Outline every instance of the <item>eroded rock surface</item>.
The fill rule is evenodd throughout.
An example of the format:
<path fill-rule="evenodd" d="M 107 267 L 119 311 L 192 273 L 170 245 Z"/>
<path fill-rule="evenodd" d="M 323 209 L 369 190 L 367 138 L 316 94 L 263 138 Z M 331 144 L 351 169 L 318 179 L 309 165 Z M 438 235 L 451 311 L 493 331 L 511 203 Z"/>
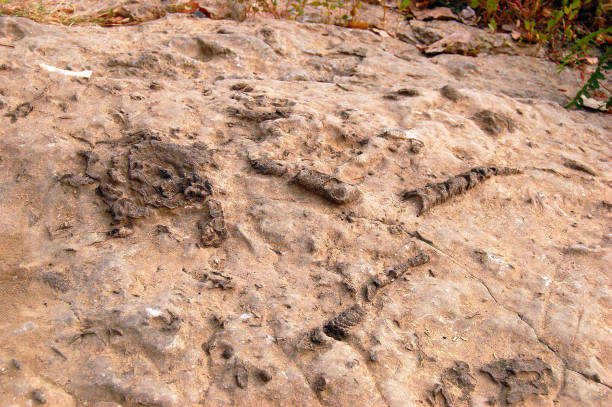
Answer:
<path fill-rule="evenodd" d="M 112 28 L 43 26 L 21 18 L 0 17 L 0 41 L 15 47 L 0 47 L 0 289 L 0 405 L 16 405 L 171 406 L 198 405 L 409 406 L 448 405 L 603 406 L 612 405 L 611 312 L 612 215 L 611 116 L 562 108 L 581 80 L 569 71 L 558 77 L 554 63 L 531 57 L 533 49 L 452 21 L 405 23 L 390 15 L 387 35 L 320 24 L 269 19 L 234 21 L 170 15 L 138 25 Z M 490 179 L 420 216 L 401 193 L 442 182 L 479 165 L 473 182 Z M 442 42 L 458 27 L 471 39 L 457 50 L 476 57 L 444 53 L 428 57 L 416 48 Z M 91 79 L 74 78 L 40 69 L 41 63 L 76 71 L 92 69 Z M 146 13 L 165 2 L 124 1 L 130 13 Z M 488 177 L 491 168 L 519 168 L 523 172 L 507 177 Z M 449 185 L 430 200 L 438 204 L 450 196 Z M 79 2 L 77 13 L 103 3 Z"/>

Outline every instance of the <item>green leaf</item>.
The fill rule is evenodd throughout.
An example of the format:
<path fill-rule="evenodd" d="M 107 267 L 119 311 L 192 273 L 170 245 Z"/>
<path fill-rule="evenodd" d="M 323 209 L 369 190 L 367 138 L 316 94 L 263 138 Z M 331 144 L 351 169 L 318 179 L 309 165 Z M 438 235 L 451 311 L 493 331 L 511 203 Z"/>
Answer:
<path fill-rule="evenodd" d="M 498 8 L 498 4 L 499 0 L 487 0 L 486 5 L 487 12 L 490 14 L 494 13 Z"/>

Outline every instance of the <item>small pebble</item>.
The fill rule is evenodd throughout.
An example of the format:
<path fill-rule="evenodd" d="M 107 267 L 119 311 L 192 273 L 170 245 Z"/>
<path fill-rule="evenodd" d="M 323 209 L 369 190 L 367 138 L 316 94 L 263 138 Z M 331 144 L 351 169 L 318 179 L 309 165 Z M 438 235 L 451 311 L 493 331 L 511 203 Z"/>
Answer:
<path fill-rule="evenodd" d="M 253 91 L 254 88 L 246 83 L 244 82 L 240 82 L 231 86 L 230 89 L 236 91 L 250 92 Z"/>
<path fill-rule="evenodd" d="M 409 147 L 409 151 L 412 153 L 417 154 L 421 151 L 424 146 L 423 142 L 417 139 L 411 138 L 408 139 Z"/>
<path fill-rule="evenodd" d="M 248 374 L 245 368 L 243 367 L 242 367 L 236 372 L 235 377 L 236 383 L 239 387 L 243 389 L 247 387 L 248 383 Z"/>
<path fill-rule="evenodd" d="M 230 359 L 234 354 L 233 348 L 232 347 L 228 347 L 224 349 L 221 355 L 224 359 Z"/>
<path fill-rule="evenodd" d="M 396 91 L 397 95 L 404 96 L 412 97 L 419 96 L 421 94 L 419 90 L 410 88 L 403 88 Z"/>
<path fill-rule="evenodd" d="M 121 228 L 115 228 L 108 232 L 107 233 L 108 236 L 114 238 L 124 238 L 128 237 L 134 233 L 133 229 L 128 228 L 124 227 L 119 227 Z"/>
<path fill-rule="evenodd" d="M 46 402 L 46 396 L 42 389 L 36 389 L 32 392 L 32 396 L 34 400 L 41 404 L 45 404 Z"/>
<path fill-rule="evenodd" d="M 312 342 L 316 344 L 320 344 L 325 342 L 325 335 L 322 330 L 323 329 L 317 328 L 315 329 L 309 333 L 309 337 Z"/>
<path fill-rule="evenodd" d="M 272 378 L 272 376 L 267 370 L 261 369 L 260 368 L 257 372 L 257 377 L 263 381 L 261 382 L 268 383 Z"/>
<path fill-rule="evenodd" d="M 463 96 L 458 90 L 453 87 L 449 85 L 446 85 L 440 89 L 440 91 L 441 95 L 454 102 L 456 102 L 463 98 Z"/>
<path fill-rule="evenodd" d="M 357 359 L 353 359 L 353 360 L 348 361 L 345 363 L 346 367 L 350 369 L 357 365 L 359 365 L 359 361 Z"/>
<path fill-rule="evenodd" d="M 323 392 L 321 391 L 325 390 L 327 383 L 325 377 L 321 375 L 319 375 L 315 380 L 313 384 L 314 390 L 318 392 Z"/>
<path fill-rule="evenodd" d="M 389 128 L 382 131 L 384 132 L 379 135 L 379 137 L 385 138 L 400 139 L 402 140 L 407 138 L 407 135 L 406 130 L 397 128 Z"/>

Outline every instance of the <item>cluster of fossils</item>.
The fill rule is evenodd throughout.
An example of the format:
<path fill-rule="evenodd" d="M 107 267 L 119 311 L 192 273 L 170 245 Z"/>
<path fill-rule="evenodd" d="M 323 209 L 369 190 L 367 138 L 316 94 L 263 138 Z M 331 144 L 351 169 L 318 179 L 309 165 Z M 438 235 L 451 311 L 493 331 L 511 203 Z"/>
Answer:
<path fill-rule="evenodd" d="M 152 210 L 162 208 L 173 209 L 195 204 L 201 208 L 203 215 L 197 226 L 200 232 L 199 246 L 219 246 L 228 235 L 221 202 L 213 198 L 213 186 L 200 171 L 204 166 L 215 166 L 212 157 L 205 146 L 197 143 L 189 147 L 162 141 L 160 137 L 149 132 L 136 132 L 108 147 L 81 153 L 86 161 L 85 175 L 66 174 L 58 181 L 74 187 L 98 182 L 97 193 L 108 206 L 113 223 L 120 226 L 110 233 L 115 237 L 128 236 L 130 223 L 135 219 L 149 216 Z M 311 345 L 306 348 L 314 349 L 330 338 L 338 341 L 347 340 L 351 329 L 362 322 L 372 305 L 372 301 L 380 290 L 408 273 L 410 269 L 429 263 L 430 257 L 425 253 L 419 253 L 406 261 L 387 269 L 363 285 L 361 298 L 322 325 L 307 332 L 302 338 Z M 290 182 L 318 195 L 335 204 L 349 204 L 357 201 L 363 196 L 358 187 L 316 170 L 281 161 L 257 158 L 249 160 L 252 168 L 260 174 L 286 178 Z M 551 373 L 550 367 L 540 359 L 502 359 L 486 365 L 480 369 L 501 385 L 500 402 L 505 403 L 519 402 L 530 394 L 548 394 L 545 378 Z M 401 195 L 402 199 L 416 201 L 419 215 L 469 190 L 492 176 L 518 174 L 519 170 L 504 167 L 478 166 L 441 182 L 428 184 L 420 188 L 404 191 Z M 468 401 L 473 388 L 469 366 L 464 362 L 457 361 L 454 366 L 444 370 L 439 382 L 430 393 L 429 399 L 432 404 L 440 397 L 446 405 L 453 406 L 455 398 Z M 231 276 L 207 274 L 200 279 L 213 287 L 232 288 Z M 326 387 L 318 381 L 313 386 L 320 392 Z M 244 387 L 245 379 L 238 374 L 239 387 Z M 523 378 L 525 372 L 534 373 L 528 379 Z M 455 397 L 453 389 L 460 389 L 460 395 Z"/>
<path fill-rule="evenodd" d="M 140 131 L 131 134 L 111 144 L 105 144 L 81 153 L 86 162 L 85 175 L 69 174 L 60 177 L 59 182 L 75 187 L 98 182 L 97 193 L 108 206 L 113 224 L 119 226 L 108 233 L 112 237 L 124 237 L 129 236 L 131 223 L 136 219 L 149 216 L 152 210 L 163 208 L 174 209 L 191 205 L 197 205 L 203 208 L 203 217 L 197 224 L 201 236 L 198 244 L 205 247 L 210 246 L 218 247 L 227 236 L 224 214 L 221 203 L 212 198 L 213 190 L 211 183 L 201 172 L 203 166 L 215 166 L 211 155 L 204 144 L 196 143 L 188 147 L 162 141 L 159 135 L 146 131 Z"/>
<path fill-rule="evenodd" d="M 506 167 L 486 166 L 479 166 L 457 175 L 442 182 L 429 184 L 417 189 L 404 191 L 401 195 L 404 200 L 417 200 L 419 215 L 444 202 L 473 188 L 478 184 L 495 175 L 506 175 L 521 174 L 520 170 Z M 309 168 L 302 168 L 291 178 L 292 182 L 337 204 L 344 204 L 356 201 L 363 195 L 356 186 L 342 181 L 334 177 Z M 257 158 L 251 160 L 251 167 L 260 174 L 282 177 L 289 172 L 289 165 L 281 161 Z"/>
<path fill-rule="evenodd" d="M 355 303 L 329 320 L 321 327 L 314 328 L 305 335 L 306 341 L 310 342 L 313 346 L 300 346 L 304 349 L 314 350 L 320 345 L 326 342 L 326 337 L 339 341 L 347 340 L 351 329 L 362 322 L 367 314 L 373 299 L 380 289 L 392 283 L 408 273 L 410 269 L 430 262 L 430 256 L 424 253 L 420 253 L 406 261 L 388 269 L 365 284 L 362 291 L 363 300 Z M 500 385 L 498 399 L 500 405 L 506 405 L 522 401 L 531 395 L 548 394 L 548 386 L 552 379 L 552 370 L 549 364 L 539 358 L 503 359 L 496 360 L 481 367 L 480 371 L 489 375 L 491 379 Z M 471 394 L 475 388 L 469 365 L 462 361 L 455 361 L 453 366 L 443 371 L 439 381 L 429 393 L 427 399 L 432 405 L 436 405 L 436 400 L 440 400 L 446 407 L 453 407 L 458 401 L 471 402 Z M 320 375 L 312 385 L 316 391 L 324 391 L 326 384 L 325 376 Z"/>
<path fill-rule="evenodd" d="M 351 329 L 362 322 L 366 315 L 376 294 L 383 288 L 405 275 L 410 269 L 428 263 L 431 258 L 425 253 L 420 253 L 406 261 L 388 269 L 365 284 L 362 290 L 363 299 L 351 305 L 319 327 L 310 330 L 297 342 L 302 344 L 301 348 L 313 350 L 330 338 L 338 341 L 347 340 Z M 533 359 L 505 359 L 493 361 L 480 369 L 500 385 L 499 403 L 505 405 L 523 400 L 532 394 L 548 394 L 547 382 L 552 376 L 551 367 L 539 358 Z M 289 173 L 289 182 L 296 184 L 336 204 L 345 204 L 357 201 L 362 195 L 356 186 L 343 182 L 336 178 L 309 168 L 298 168 L 281 161 L 258 158 L 250 161 L 252 168 L 260 174 L 284 177 Z M 418 206 L 417 216 L 452 198 L 466 192 L 492 176 L 520 174 L 520 170 L 505 167 L 487 166 L 478 166 L 441 182 L 428 184 L 418 189 L 404 191 L 401 195 L 402 199 L 416 201 Z M 458 401 L 470 402 L 471 394 L 475 387 L 468 364 L 457 360 L 454 366 L 444 371 L 438 384 L 429 392 L 428 400 L 433 406 L 439 398 L 445 406 L 453 406 Z M 326 388 L 326 378 L 320 375 L 311 384 L 318 393 Z"/>
<path fill-rule="evenodd" d="M 549 390 L 549 383 L 553 382 L 551 366 L 538 357 L 537 358 L 499 359 L 482 366 L 480 371 L 489 375 L 493 381 L 500 385 L 497 400 L 501 406 L 523 401 L 530 395 L 547 395 Z M 428 394 L 427 401 L 432 405 L 436 405 L 439 400 L 443 406 L 451 407 L 461 401 L 469 404 L 471 400 L 471 394 L 475 388 L 469 364 L 462 361 L 455 361 L 453 365 L 443 371 L 439 381 Z M 496 400 L 492 398 L 486 402 L 493 405 Z"/>

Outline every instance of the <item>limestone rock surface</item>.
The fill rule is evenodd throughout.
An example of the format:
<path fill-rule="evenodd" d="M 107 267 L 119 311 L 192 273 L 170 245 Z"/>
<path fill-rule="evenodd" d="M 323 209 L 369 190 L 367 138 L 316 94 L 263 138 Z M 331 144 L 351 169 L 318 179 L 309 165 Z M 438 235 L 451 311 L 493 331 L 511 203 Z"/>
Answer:
<path fill-rule="evenodd" d="M 562 108 L 581 80 L 569 71 L 558 77 L 555 65 L 496 39 L 492 52 L 472 56 L 446 53 L 426 56 L 408 39 L 438 42 L 457 21 L 417 22 L 389 28 L 389 35 L 314 23 L 257 18 L 240 22 L 172 14 L 137 25 L 110 28 L 46 26 L 18 17 L 0 17 L 0 41 L 15 47 L 0 47 L 0 221 L 0 405 L 105 406 L 505 406 L 612 406 L 612 116 Z M 475 184 L 423 213 L 401 193 L 441 182 L 478 167 L 517 168 L 520 173 Z M 291 181 L 304 168 L 357 191 L 340 205 Z M 421 254 L 429 259 L 368 294 L 363 290 L 382 273 Z M 321 327 L 348 309 L 352 309 L 345 335 L 328 336 Z M 45 71 L 40 63 L 71 71 L 92 70 L 91 79 Z M 125 2 L 141 13 L 160 2 Z M 277 163 L 273 170 L 260 170 L 265 160 Z M 101 7 L 102 2 L 84 2 L 78 7 Z M 464 29 L 476 40 L 477 28 Z"/>

